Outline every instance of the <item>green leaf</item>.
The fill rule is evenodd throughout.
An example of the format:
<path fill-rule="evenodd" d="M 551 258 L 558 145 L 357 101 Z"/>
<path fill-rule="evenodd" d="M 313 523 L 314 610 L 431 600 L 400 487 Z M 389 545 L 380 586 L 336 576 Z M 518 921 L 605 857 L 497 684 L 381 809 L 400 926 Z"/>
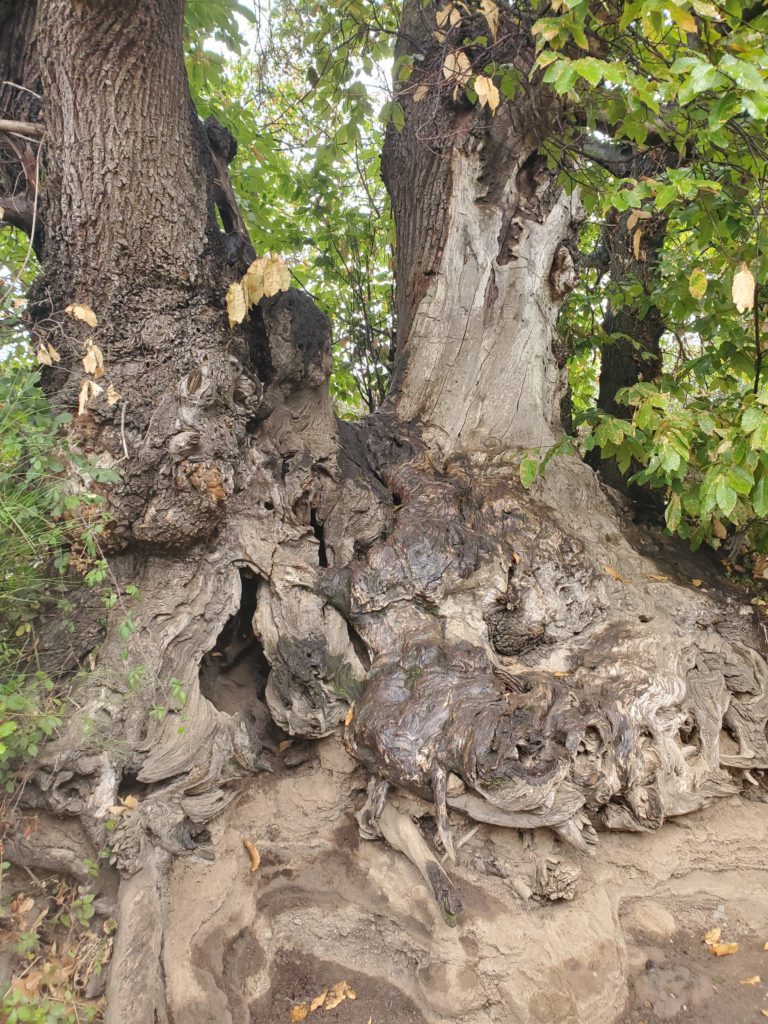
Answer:
<path fill-rule="evenodd" d="M 734 510 L 737 499 L 737 491 L 727 482 L 725 478 L 720 478 L 715 489 L 715 494 L 717 505 L 725 516 L 730 517 Z"/>
<path fill-rule="evenodd" d="M 519 470 L 520 479 L 523 485 L 526 489 L 530 488 L 537 476 L 539 466 L 537 458 L 526 456 L 521 462 Z"/>

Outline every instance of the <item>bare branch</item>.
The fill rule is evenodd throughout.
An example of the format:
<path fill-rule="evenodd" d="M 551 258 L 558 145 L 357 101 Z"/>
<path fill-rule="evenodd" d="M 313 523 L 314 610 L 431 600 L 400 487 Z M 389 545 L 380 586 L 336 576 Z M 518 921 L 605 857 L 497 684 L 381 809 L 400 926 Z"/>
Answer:
<path fill-rule="evenodd" d="M 0 119 L 0 132 L 4 132 L 12 134 L 19 134 L 38 139 L 42 137 L 45 131 L 44 126 L 31 122 Z"/>

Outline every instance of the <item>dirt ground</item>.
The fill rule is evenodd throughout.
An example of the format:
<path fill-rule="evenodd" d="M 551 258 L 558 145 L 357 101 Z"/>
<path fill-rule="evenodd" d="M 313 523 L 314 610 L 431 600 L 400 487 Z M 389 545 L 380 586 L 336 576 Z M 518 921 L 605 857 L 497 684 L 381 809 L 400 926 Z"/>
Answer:
<path fill-rule="evenodd" d="M 483 826 L 460 848 L 459 865 L 451 870 L 465 907 L 457 928 L 447 927 L 416 869 L 383 843 L 360 840 L 352 813 L 363 803 L 365 779 L 334 736 L 312 747 L 304 763 L 250 781 L 213 829 L 216 863 L 181 859 L 175 866 L 164 964 L 174 1024 L 278 1024 L 306 1018 L 311 1024 L 430 1024 L 455 1020 L 472 1024 L 649 1024 L 668 1021 L 707 1024 L 739 1024 L 768 1018 L 768 871 L 768 806 L 734 798 L 691 816 L 672 820 L 657 834 L 603 834 L 595 858 L 581 857 L 543 830 L 532 839 L 515 831 Z M 525 897 L 541 862 L 580 871 L 574 900 L 554 902 Z M 704 934 L 719 926 L 721 943 L 738 942 L 738 952 L 717 958 L 704 942 Z M 353 991 L 334 1006 L 310 1009 L 313 1000 L 343 981 Z M 252 873 L 242 839 L 248 838 L 261 853 L 261 866 Z M 470 832 L 470 824 L 456 816 L 453 835 L 459 840 Z M 401 806 L 421 814 L 428 808 L 407 800 Z M 425 815 L 421 826 L 429 836 L 433 820 Z"/>

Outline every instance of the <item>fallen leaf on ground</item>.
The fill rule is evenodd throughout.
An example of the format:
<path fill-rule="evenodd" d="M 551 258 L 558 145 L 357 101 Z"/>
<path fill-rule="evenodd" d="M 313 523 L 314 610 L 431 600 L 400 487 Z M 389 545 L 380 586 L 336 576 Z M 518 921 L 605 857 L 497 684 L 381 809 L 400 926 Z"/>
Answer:
<path fill-rule="evenodd" d="M 344 721 L 344 725 L 347 727 L 351 724 L 354 715 L 355 701 L 350 706 Z"/>
<path fill-rule="evenodd" d="M 613 567 L 609 565 L 604 565 L 604 571 L 612 578 L 623 583 L 630 583 L 629 579 L 625 577 Z"/>
<path fill-rule="evenodd" d="M 292 746 L 294 740 L 290 739 L 282 741 L 278 744 L 278 748 L 281 753 Z"/>
<path fill-rule="evenodd" d="M 132 795 L 128 795 L 120 801 L 128 809 L 132 810 L 137 808 L 139 802 L 136 796 Z"/>
<path fill-rule="evenodd" d="M 739 944 L 734 942 L 729 943 L 712 943 L 708 944 L 708 947 L 713 954 L 719 957 L 735 954 L 739 948 Z"/>
<path fill-rule="evenodd" d="M 762 1010 L 760 1011 L 763 1016 L 768 1018 L 768 1010 Z"/>
<path fill-rule="evenodd" d="M 739 984 L 746 985 L 755 985 L 760 983 L 762 979 L 758 974 L 754 976 L 749 978 L 741 979 Z"/>
<path fill-rule="evenodd" d="M 355 991 L 351 989 L 346 981 L 341 981 L 332 987 L 328 994 L 325 1004 L 325 1009 L 330 1010 L 335 1008 L 346 998 L 353 1000 L 357 998 Z"/>
<path fill-rule="evenodd" d="M 704 583 L 705 582 L 701 579 L 692 579 L 691 582 L 693 586 L 697 587 L 701 587 Z"/>
<path fill-rule="evenodd" d="M 248 838 L 243 837 L 243 845 L 246 850 L 247 851 L 251 861 L 250 871 L 254 872 L 259 868 L 261 859 L 259 851 L 257 849 Z"/>
<path fill-rule="evenodd" d="M 309 1013 L 309 1009 L 308 1004 L 305 1002 L 293 1006 L 291 1013 L 291 1020 L 292 1024 L 305 1020 Z"/>
<path fill-rule="evenodd" d="M 329 991 L 326 987 L 321 994 L 311 1001 L 310 1006 L 310 1012 L 313 1012 L 323 1005 L 326 1000 Z"/>
<path fill-rule="evenodd" d="M 710 944 L 714 942 L 718 942 L 721 936 L 721 928 L 716 927 L 709 930 L 705 935 L 703 940 L 706 944 Z"/>
<path fill-rule="evenodd" d="M 660 582 L 669 580 L 668 576 L 660 574 L 656 574 L 648 573 L 650 574 L 645 574 L 647 579 Z"/>

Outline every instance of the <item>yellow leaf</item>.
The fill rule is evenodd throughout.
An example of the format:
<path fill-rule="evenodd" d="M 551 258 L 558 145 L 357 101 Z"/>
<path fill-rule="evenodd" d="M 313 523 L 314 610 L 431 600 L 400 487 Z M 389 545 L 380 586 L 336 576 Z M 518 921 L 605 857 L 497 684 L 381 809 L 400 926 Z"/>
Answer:
<path fill-rule="evenodd" d="M 284 751 L 292 746 L 294 741 L 291 739 L 286 740 L 282 741 L 278 744 L 279 753 Z"/>
<path fill-rule="evenodd" d="M 307 1003 L 303 1002 L 292 1007 L 291 1014 L 291 1020 L 292 1024 L 305 1020 L 309 1013 L 309 1008 Z"/>
<path fill-rule="evenodd" d="M 130 810 L 135 810 L 138 806 L 139 802 L 136 796 L 132 795 L 129 795 L 124 798 L 121 801 L 124 807 Z"/>
<path fill-rule="evenodd" d="M 748 985 L 752 986 L 761 983 L 761 978 L 758 974 L 749 978 L 741 979 L 740 984 L 744 985 Z"/>
<path fill-rule="evenodd" d="M 438 27 L 442 27 L 448 20 L 454 8 L 453 4 L 451 3 L 436 12 L 436 22 Z"/>
<path fill-rule="evenodd" d="M 454 7 L 450 13 L 449 19 L 449 23 L 453 28 L 460 23 L 462 17 L 460 11 Z"/>
<path fill-rule="evenodd" d="M 89 379 L 84 379 L 81 385 L 78 402 L 78 415 L 83 415 L 87 408 L 89 400 L 101 393 L 103 389 L 93 381 Z"/>
<path fill-rule="evenodd" d="M 703 586 L 704 582 L 702 579 L 697 579 L 695 578 L 691 580 L 692 585 L 698 588 L 699 587 Z"/>
<path fill-rule="evenodd" d="M 739 948 L 739 944 L 734 942 L 730 943 L 723 943 L 716 942 L 707 944 L 709 949 L 714 955 L 720 957 L 735 954 Z"/>
<path fill-rule="evenodd" d="M 646 578 L 650 580 L 660 582 L 669 580 L 669 577 L 661 574 L 645 574 Z"/>
<path fill-rule="evenodd" d="M 728 534 L 726 527 L 716 518 L 712 522 L 712 535 L 718 539 L 723 540 L 727 538 Z"/>
<path fill-rule="evenodd" d="M 732 297 L 738 312 L 744 312 L 753 309 L 755 296 L 755 280 L 746 263 L 742 262 L 740 270 L 734 276 L 732 288 Z"/>
<path fill-rule="evenodd" d="M 44 344 L 40 344 L 37 350 L 37 362 L 48 366 L 53 366 L 53 361 L 47 348 Z"/>
<path fill-rule="evenodd" d="M 264 295 L 268 297 L 289 289 L 291 284 L 291 277 L 289 268 L 281 256 L 271 256 L 265 262 L 263 279 L 264 283 Z"/>
<path fill-rule="evenodd" d="M 633 210 L 629 215 L 627 221 L 627 230 L 631 231 L 640 220 L 650 219 L 651 215 L 650 211 L 638 210 Z"/>
<path fill-rule="evenodd" d="M 258 303 L 264 295 L 264 270 L 266 262 L 266 258 L 260 258 L 253 261 L 242 280 L 243 287 L 248 307 L 250 308 Z"/>
<path fill-rule="evenodd" d="M 432 33 L 434 37 L 438 43 L 443 43 L 446 37 L 446 33 L 441 31 L 436 31 Z"/>
<path fill-rule="evenodd" d="M 637 260 L 644 261 L 646 256 L 642 252 L 641 248 L 642 236 L 642 228 L 638 228 L 633 235 L 633 249 L 634 255 Z"/>
<path fill-rule="evenodd" d="M 692 296 L 698 300 L 702 299 L 707 290 L 708 282 L 704 269 L 697 268 L 692 271 L 689 280 L 689 291 Z"/>
<path fill-rule="evenodd" d="M 697 33 L 697 25 L 693 16 L 686 10 L 676 5 L 670 4 L 669 11 L 675 21 L 684 32 Z"/>
<path fill-rule="evenodd" d="M 246 315 L 248 307 L 244 290 L 242 283 L 238 281 L 231 284 L 228 289 L 226 298 L 229 322 L 231 328 L 237 324 L 242 323 Z"/>
<path fill-rule="evenodd" d="M 109 407 L 114 405 L 120 401 L 121 397 L 120 393 L 115 389 L 114 385 L 110 383 L 107 389 L 106 396 Z"/>
<path fill-rule="evenodd" d="M 488 105 L 492 111 L 496 110 L 500 101 L 500 97 L 498 89 L 490 77 L 484 75 L 480 75 L 475 78 L 474 89 L 478 96 L 478 102 L 481 107 Z"/>
<path fill-rule="evenodd" d="M 354 700 L 350 706 L 344 721 L 344 725 L 348 727 L 351 723 L 353 719 L 355 706 Z"/>
<path fill-rule="evenodd" d="M 330 1010 L 336 1007 L 346 998 L 353 1000 L 357 998 L 356 993 L 351 989 L 346 981 L 340 981 L 330 989 L 325 1004 L 325 1009 Z"/>
<path fill-rule="evenodd" d="M 499 9 L 494 0 L 481 0 L 480 9 L 484 16 L 491 32 L 494 43 L 497 37 L 499 21 Z"/>
<path fill-rule="evenodd" d="M 618 581 L 626 584 L 630 582 L 630 580 L 617 571 L 615 568 L 609 565 L 605 565 L 604 570 L 610 577 Z"/>
<path fill-rule="evenodd" d="M 325 1001 L 328 994 L 328 990 L 326 987 L 321 994 L 313 999 L 310 1004 L 310 1012 L 316 1011 Z"/>
<path fill-rule="evenodd" d="M 418 102 L 422 101 L 429 93 L 429 87 L 423 84 L 417 87 L 413 95 L 413 101 Z"/>
<path fill-rule="evenodd" d="M 84 322 L 94 329 L 97 325 L 98 321 L 96 315 L 88 305 L 82 304 L 72 304 L 66 307 L 65 312 L 74 318 Z"/>
<path fill-rule="evenodd" d="M 103 355 L 99 347 L 89 337 L 85 344 L 86 353 L 82 361 L 85 372 L 89 373 L 98 378 L 104 375 Z"/>
<path fill-rule="evenodd" d="M 446 56 L 443 65 L 443 71 L 444 77 L 450 81 L 455 81 L 457 85 L 462 87 L 467 85 L 472 75 L 472 71 L 470 62 L 466 54 L 462 51 L 453 51 Z"/>
<path fill-rule="evenodd" d="M 768 1018 L 768 1010 L 760 1010 L 761 1014 L 765 1017 Z"/>
<path fill-rule="evenodd" d="M 243 837 L 243 845 L 246 850 L 247 851 L 251 861 L 250 871 L 253 872 L 257 871 L 260 865 L 261 859 L 259 851 L 248 838 Z"/>

